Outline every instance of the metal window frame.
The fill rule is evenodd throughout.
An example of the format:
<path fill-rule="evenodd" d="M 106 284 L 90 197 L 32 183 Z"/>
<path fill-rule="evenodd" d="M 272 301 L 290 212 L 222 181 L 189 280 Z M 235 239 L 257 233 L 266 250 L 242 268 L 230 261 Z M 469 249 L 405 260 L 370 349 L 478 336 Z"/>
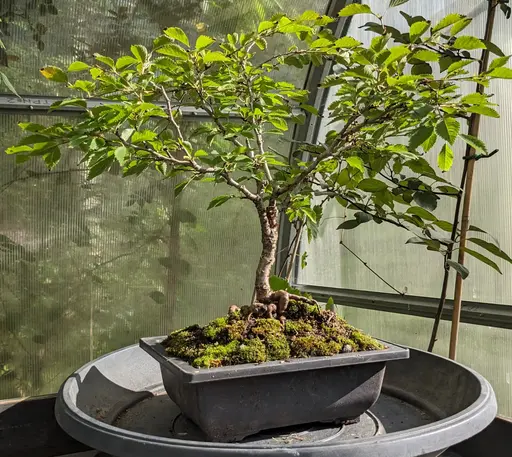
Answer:
<path fill-rule="evenodd" d="M 434 318 L 437 312 L 439 299 L 435 298 L 382 293 L 369 291 L 365 291 L 300 284 L 294 286 L 305 292 L 311 294 L 315 300 L 325 304 L 330 297 L 338 305 L 385 312 L 428 318 Z M 507 329 L 512 329 L 512 305 L 495 304 L 482 302 L 464 301 L 462 305 L 461 322 L 477 325 Z M 447 300 L 442 315 L 442 320 L 451 320 L 453 307 L 453 300 Z"/>

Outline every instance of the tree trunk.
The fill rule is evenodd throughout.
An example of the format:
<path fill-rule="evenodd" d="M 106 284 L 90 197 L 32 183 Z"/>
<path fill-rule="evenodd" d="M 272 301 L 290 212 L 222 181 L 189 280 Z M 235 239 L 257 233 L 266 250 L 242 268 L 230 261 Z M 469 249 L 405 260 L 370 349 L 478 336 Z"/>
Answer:
<path fill-rule="evenodd" d="M 269 280 L 276 257 L 278 238 L 278 213 L 277 206 L 275 201 L 271 201 L 266 209 L 261 202 L 257 202 L 256 205 L 260 222 L 262 238 L 262 250 L 256 272 L 255 285 L 255 295 L 256 301 L 263 301 L 269 297 L 272 292 L 270 287 Z"/>

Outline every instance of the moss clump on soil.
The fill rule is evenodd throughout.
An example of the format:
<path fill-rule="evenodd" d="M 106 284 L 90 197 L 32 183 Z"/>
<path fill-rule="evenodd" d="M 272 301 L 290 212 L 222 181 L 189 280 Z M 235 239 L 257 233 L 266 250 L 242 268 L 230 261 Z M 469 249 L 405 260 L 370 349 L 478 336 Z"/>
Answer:
<path fill-rule="evenodd" d="M 233 365 L 318 356 L 328 356 L 341 353 L 384 349 L 383 345 L 369 336 L 349 325 L 330 311 L 320 310 L 316 307 L 299 301 L 290 301 L 284 315 L 286 320 L 282 322 L 278 319 L 253 317 L 245 310 L 230 312 L 227 316 L 216 319 L 203 327 L 196 325 L 171 333 L 163 343 L 169 355 L 180 358 L 198 368 L 209 368 Z"/>

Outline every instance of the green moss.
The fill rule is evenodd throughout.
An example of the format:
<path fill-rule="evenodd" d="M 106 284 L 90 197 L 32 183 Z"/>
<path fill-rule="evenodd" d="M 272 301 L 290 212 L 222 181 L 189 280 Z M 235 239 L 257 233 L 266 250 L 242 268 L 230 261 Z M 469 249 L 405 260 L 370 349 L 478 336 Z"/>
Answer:
<path fill-rule="evenodd" d="M 303 319 L 306 320 L 320 315 L 320 311 L 317 307 L 303 302 L 299 302 L 294 300 L 290 300 L 286 313 L 287 319 L 295 320 L 299 320 Z"/>
<path fill-rule="evenodd" d="M 305 333 L 312 332 L 314 327 L 310 324 L 306 322 L 300 321 L 286 321 L 285 326 L 285 333 L 289 335 L 296 335 L 301 333 Z"/>
<path fill-rule="evenodd" d="M 225 330 L 228 324 L 228 320 L 227 317 L 221 317 L 214 320 L 204 328 L 203 332 L 206 337 L 211 339 L 215 339 L 223 330 Z"/>
<path fill-rule="evenodd" d="M 180 330 L 171 333 L 168 338 L 164 342 L 164 344 L 167 345 L 166 349 L 171 355 L 182 358 L 187 360 L 196 357 L 198 354 L 198 350 L 196 342 L 193 333 L 192 333 L 186 329 Z"/>
<path fill-rule="evenodd" d="M 250 307 L 242 307 L 241 312 L 232 312 L 227 316 L 216 319 L 204 327 L 194 326 L 174 332 L 163 342 L 167 352 L 172 356 L 181 358 L 198 368 L 209 368 L 232 365 L 317 356 L 328 356 L 340 353 L 344 345 L 350 345 L 353 351 L 383 349 L 381 344 L 348 324 L 331 311 L 322 311 L 303 302 L 291 301 L 284 315 L 285 319 L 284 326 L 278 319 L 264 318 L 256 318 L 251 315 Z"/>
<path fill-rule="evenodd" d="M 274 335 L 267 337 L 266 341 L 268 360 L 283 360 L 289 358 L 291 354 L 289 344 L 287 338 L 283 333 L 279 335 Z"/>
<path fill-rule="evenodd" d="M 357 345 L 358 350 L 367 351 L 367 350 L 384 349 L 383 345 L 372 338 L 357 330 L 352 332 L 351 336 L 351 340 Z"/>
<path fill-rule="evenodd" d="M 230 365 L 233 358 L 239 349 L 240 343 L 237 341 L 233 341 L 225 345 L 213 345 L 208 347 L 203 351 L 201 356 L 194 359 L 192 365 L 197 368 L 206 368 L 217 367 L 225 365 Z"/>
<path fill-rule="evenodd" d="M 247 326 L 247 322 L 243 320 L 233 320 L 227 328 L 228 337 L 232 340 L 241 340 L 243 337 L 243 335 L 246 330 Z"/>
<path fill-rule="evenodd" d="M 302 357 L 319 356 L 327 356 L 341 353 L 342 345 L 334 341 L 326 341 L 321 337 L 314 335 L 309 335 L 311 336 L 298 337 L 290 344 L 292 356 L 302 358 Z"/>
<path fill-rule="evenodd" d="M 267 360 L 267 349 L 264 343 L 258 338 L 254 338 L 245 342 L 240 344 L 238 353 L 236 356 L 240 363 L 259 363 L 263 362 Z"/>
<path fill-rule="evenodd" d="M 282 325 L 279 320 L 275 319 L 267 318 L 265 319 L 261 318 L 256 320 L 256 325 L 252 327 L 251 332 L 256 335 L 265 336 L 271 334 L 278 334 L 282 333 Z"/>

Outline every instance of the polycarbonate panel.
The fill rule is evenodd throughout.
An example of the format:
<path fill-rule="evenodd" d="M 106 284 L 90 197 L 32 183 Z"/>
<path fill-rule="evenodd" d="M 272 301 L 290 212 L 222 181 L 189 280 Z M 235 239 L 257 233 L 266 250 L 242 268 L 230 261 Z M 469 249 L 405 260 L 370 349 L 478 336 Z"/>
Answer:
<path fill-rule="evenodd" d="M 512 359 L 509 354 L 512 346 L 512 330 L 494 328 L 461 323 L 457 357 L 457 361 L 481 373 L 492 385 L 498 400 L 499 414 L 512 418 Z M 386 340 L 424 350 L 428 345 L 432 321 L 426 318 L 402 315 L 343 306 L 338 308 L 338 312 L 353 325 L 366 331 L 373 336 Z M 435 347 L 435 352 L 447 358 L 450 330 L 450 322 L 442 321 L 439 329 L 438 340 Z"/>
<path fill-rule="evenodd" d="M 443 258 L 437 253 L 429 252 L 422 246 L 404 244 L 413 234 L 390 225 L 369 223 L 352 230 L 337 231 L 336 227 L 351 214 L 334 202 L 327 207 L 320 237 L 316 242 L 303 247 L 309 253 L 307 269 L 299 273 L 299 283 L 394 293 L 391 289 L 340 244 L 341 240 L 371 267 L 394 287 L 411 295 L 439 297 L 443 275 Z M 512 255 L 512 238 L 510 231 L 512 220 L 512 187 L 510 179 L 512 168 L 512 160 L 508 152 L 512 144 L 512 134 L 510 128 L 512 121 L 512 83 L 508 80 L 494 80 L 487 92 L 494 95 L 492 101 L 499 104 L 500 119 L 482 117 L 480 137 L 487 143 L 489 150 L 500 149 L 499 153 L 490 159 L 477 161 L 471 215 L 471 223 L 487 231 L 498 239 L 502 249 Z M 384 22 L 403 30 L 408 27 L 406 21 L 398 12 L 401 8 L 413 16 L 422 15 L 436 22 L 450 12 L 467 14 L 474 18 L 473 22 L 463 33 L 483 36 L 487 10 L 487 4 L 478 0 L 433 0 L 428 2 L 412 1 L 398 8 L 385 10 L 385 2 L 375 0 L 368 2 L 375 11 L 385 13 Z M 502 260 L 494 258 L 503 272 L 503 275 L 467 255 L 465 261 L 471 273 L 464 283 L 464 300 L 512 304 L 512 265 Z M 507 55 L 512 53 L 512 29 L 502 13 L 498 10 L 493 39 Z M 458 186 L 463 165 L 464 145 L 460 140 L 454 145 L 455 162 L 452 170 L 443 176 Z M 363 15 L 354 17 L 348 34 L 367 43 L 373 35 L 359 28 L 368 18 Z M 454 199 L 446 199 L 436 213 L 440 219 L 453 220 Z M 437 168 L 435 147 L 428 155 L 430 162 Z M 465 84 L 463 92 L 474 92 L 476 87 L 472 84 Z M 453 296 L 453 273 L 447 295 Z M 322 133 L 326 133 L 333 126 L 325 126 Z M 473 245 L 473 249 L 485 253 L 482 249 Z M 485 239 L 492 239 L 478 234 Z"/>
<path fill-rule="evenodd" d="M 312 8 L 324 13 L 328 0 L 248 0 L 244 1 L 230 0 L 93 0 L 83 1 L 61 0 L 18 0 L 2 3 L 0 30 L 4 32 L 1 37 L 6 47 L 6 51 L 0 50 L 0 65 L 10 65 L 0 70 L 5 72 L 20 94 L 55 95 L 66 95 L 65 86 L 46 81 L 39 73 L 38 69 L 48 64 L 65 67 L 73 60 L 91 61 L 94 53 L 116 57 L 123 53 L 128 53 L 132 44 L 143 44 L 150 47 L 153 38 L 160 34 L 163 29 L 172 26 L 182 27 L 193 41 L 200 34 L 207 34 L 216 37 L 235 32 L 254 30 L 259 22 L 278 12 L 295 15 Z M 268 53 L 286 50 L 292 43 L 289 36 L 283 35 L 269 43 Z M 306 70 L 290 67 L 285 78 L 300 85 L 304 82 Z M 0 90 L 5 93 L 6 89 L 2 83 Z"/>
<path fill-rule="evenodd" d="M 174 201 L 173 179 L 162 180 L 159 174 L 148 172 L 137 178 L 121 178 L 116 169 L 89 182 L 77 155 L 66 152 L 57 169 L 49 171 L 37 160 L 15 166 L 14 157 L 1 153 L 0 161 L 0 399 L 55 392 L 65 377 L 82 364 L 102 354 L 137 342 L 139 337 L 167 334 L 171 329 L 195 323 L 203 324 L 227 311 L 230 304 L 245 304 L 250 302 L 254 281 L 253 277 L 261 246 L 257 214 L 249 202 L 235 199 L 207 212 L 208 202 L 216 195 L 232 193 L 226 186 L 209 184 L 191 185 Z M 20 132 L 16 125 L 19 121 L 47 123 L 48 117 L 0 115 L 1 149 L 16 142 Z M 290 142 L 270 143 L 284 153 Z"/>

